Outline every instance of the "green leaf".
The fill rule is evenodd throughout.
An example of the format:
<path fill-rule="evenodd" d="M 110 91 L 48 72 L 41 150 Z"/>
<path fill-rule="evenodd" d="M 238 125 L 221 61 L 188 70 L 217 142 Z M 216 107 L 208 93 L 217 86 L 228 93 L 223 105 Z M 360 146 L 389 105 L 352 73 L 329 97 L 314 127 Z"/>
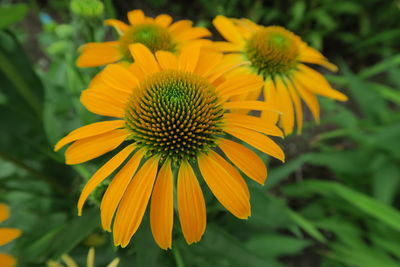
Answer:
<path fill-rule="evenodd" d="M 322 243 L 326 243 L 326 239 L 325 238 L 319 231 L 315 226 L 302 216 L 299 214 L 289 209 L 288 210 L 289 215 L 293 221 L 311 236 L 317 240 Z"/>
<path fill-rule="evenodd" d="M 4 6 L 0 6 L 0 19 L 1 17 L 0 24 L 0 30 L 1 30 L 23 19 L 27 13 L 29 7 L 25 4 L 13 4 L 15 5 Z"/>

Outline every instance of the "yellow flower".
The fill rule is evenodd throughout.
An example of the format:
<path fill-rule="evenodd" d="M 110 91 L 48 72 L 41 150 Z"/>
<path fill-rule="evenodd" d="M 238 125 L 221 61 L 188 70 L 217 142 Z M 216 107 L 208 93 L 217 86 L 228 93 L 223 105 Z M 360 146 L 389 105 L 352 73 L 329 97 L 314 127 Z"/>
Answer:
<path fill-rule="evenodd" d="M 177 170 L 177 208 L 184 237 L 189 244 L 200 241 L 206 226 L 206 209 L 202 191 L 194 170 L 198 167 L 206 183 L 221 204 L 238 218 L 245 219 L 250 215 L 249 189 L 234 164 L 250 178 L 261 184 L 265 181 L 267 173 L 265 165 L 256 153 L 235 141 L 229 140 L 232 135 L 259 150 L 283 161 L 284 157 L 283 150 L 266 135 L 283 136 L 277 125 L 266 123 L 258 117 L 229 112 L 233 109 L 265 110 L 271 108 L 261 101 L 227 101 L 232 95 L 257 90 L 262 86 L 262 79 L 255 75 L 239 75 L 225 80 L 222 76 L 230 67 L 222 60 L 223 54 L 203 51 L 197 43 L 185 46 L 178 57 L 168 51 L 159 51 L 154 54 L 142 44 L 134 44 L 129 47 L 135 63 L 127 68 L 115 63 L 107 66 L 96 83 L 82 93 L 81 100 L 87 109 L 96 114 L 119 119 L 94 123 L 77 129 L 59 141 L 55 147 L 55 151 L 69 143 L 74 142 L 65 152 L 67 164 L 78 164 L 100 156 L 115 149 L 123 143 L 124 148 L 98 170 L 84 187 L 78 202 L 79 215 L 87 198 L 92 191 L 126 161 L 116 174 L 106 190 L 101 203 L 101 217 L 103 229 L 110 231 L 114 216 L 113 233 L 115 245 L 127 246 L 140 224 L 151 195 L 150 223 L 153 235 L 158 245 L 164 249 L 171 248 L 174 205 L 174 170 Z M 214 150 L 218 147 L 224 153 L 231 163 Z"/>
<path fill-rule="evenodd" d="M 114 41 L 99 43 L 89 43 L 84 45 L 80 48 L 81 54 L 77 60 L 78 67 L 91 67 L 114 63 L 120 60 L 132 61 L 132 58 L 129 52 L 129 45 L 135 43 L 140 43 L 144 45 L 154 53 L 159 50 L 164 50 L 173 52 L 177 52 L 186 44 L 190 42 L 204 42 L 207 40 L 201 38 L 210 36 L 211 34 L 207 29 L 200 27 L 192 27 L 192 21 L 188 20 L 182 20 L 172 23 L 172 19 L 169 15 L 161 14 L 154 18 L 146 17 L 141 9 L 128 12 L 128 18 L 130 26 L 121 21 L 114 19 L 109 19 L 105 21 L 106 24 L 114 27 L 120 35 L 119 41 Z"/>
<path fill-rule="evenodd" d="M 0 228 L 0 246 L 2 246 L 9 243 L 20 236 L 22 232 L 18 229 L 10 228 Z M 0 267 L 11 267 L 16 265 L 16 261 L 14 258 L 7 254 L 0 253 Z M 0 203 L 0 223 L 1 223 L 9 218 L 9 211 L 7 206 L 3 204 Z"/>
<path fill-rule="evenodd" d="M 315 94 L 346 102 L 347 96 L 331 88 L 324 77 L 304 63 L 321 65 L 333 71 L 337 70 L 336 66 L 331 63 L 318 51 L 310 47 L 297 36 L 291 32 L 279 26 L 270 26 L 266 27 L 258 25 L 246 19 L 229 19 L 223 16 L 217 16 L 213 21 L 214 26 L 228 42 L 215 42 L 212 46 L 217 50 L 228 53 L 229 60 L 233 63 L 245 65 L 236 69 L 231 75 L 239 73 L 256 73 L 264 79 L 265 84 L 262 91 L 242 95 L 239 99 L 258 99 L 262 94 L 267 102 L 278 110 L 283 112 L 279 122 L 286 135 L 293 132 L 296 113 L 297 131 L 301 133 L 303 117 L 301 99 L 306 103 L 317 123 L 319 119 L 319 105 Z M 271 122 L 277 122 L 280 115 L 276 114 L 263 112 L 261 117 Z"/>
<path fill-rule="evenodd" d="M 94 261 L 95 263 L 95 250 L 94 248 L 90 248 L 88 252 L 86 264 L 87 267 L 93 267 L 95 266 Z M 64 262 L 66 267 L 78 267 L 77 263 L 76 263 L 69 255 L 65 254 L 61 256 L 62 261 Z M 46 263 L 48 267 L 64 267 L 64 266 L 56 261 L 52 260 L 50 260 Z M 119 263 L 119 258 L 115 258 L 112 262 L 107 265 L 107 267 L 117 267 Z"/>

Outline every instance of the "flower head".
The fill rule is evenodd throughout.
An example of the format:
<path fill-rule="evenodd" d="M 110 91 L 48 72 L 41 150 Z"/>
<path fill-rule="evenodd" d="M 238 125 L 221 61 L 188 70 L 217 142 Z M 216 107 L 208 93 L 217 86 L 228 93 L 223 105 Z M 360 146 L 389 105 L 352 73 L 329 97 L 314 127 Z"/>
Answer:
<path fill-rule="evenodd" d="M 22 232 L 18 229 L 10 228 L 0 228 L 0 246 L 2 246 L 9 243 L 20 236 Z M 16 261 L 14 258 L 7 254 L 0 253 L 0 262 L 2 267 L 11 267 L 16 265 Z M 7 206 L 3 204 L 0 203 L 0 223 L 1 223 L 9 218 L 9 211 Z"/>
<path fill-rule="evenodd" d="M 240 93 L 256 91 L 262 86 L 262 79 L 252 73 L 226 79 L 222 76 L 232 66 L 224 60 L 222 54 L 203 50 L 196 43 L 183 47 L 179 57 L 168 51 L 159 51 L 154 54 L 142 44 L 134 44 L 129 46 L 134 62 L 127 68 L 117 64 L 112 64 L 106 67 L 87 90 L 83 91 L 81 100 L 87 109 L 97 114 L 118 119 L 94 123 L 75 130 L 58 142 L 55 146 L 56 150 L 73 141 L 65 152 L 67 164 L 78 164 L 100 156 L 121 146 L 125 147 L 95 173 L 85 186 L 78 202 L 79 214 L 90 193 L 105 179 L 121 166 L 106 190 L 101 203 L 101 217 L 103 228 L 109 231 L 113 228 L 114 244 L 126 247 L 138 228 L 151 196 L 150 221 L 153 235 L 160 248 L 171 248 L 174 207 L 174 173 L 177 173 L 177 208 L 184 237 L 189 244 L 200 240 L 206 228 L 206 209 L 203 193 L 194 170 L 198 168 L 207 185 L 222 205 L 238 218 L 245 219 L 250 215 L 249 191 L 246 183 L 235 166 L 252 179 L 261 184 L 265 181 L 267 173 L 264 163 L 253 151 L 236 141 L 232 141 L 232 136 L 245 142 L 259 150 L 283 161 L 284 154 L 278 145 L 266 135 L 283 136 L 279 128 L 256 117 L 233 112 L 242 109 L 265 110 L 271 109 L 267 104 L 257 101 L 227 101 L 231 97 Z"/>
<path fill-rule="evenodd" d="M 262 112 L 262 118 L 273 123 L 279 121 L 286 135 L 293 131 L 296 113 L 297 129 L 301 133 L 303 117 L 301 99 L 306 103 L 315 119 L 319 122 L 319 105 L 315 94 L 346 102 L 347 96 L 331 88 L 323 76 L 305 64 L 317 64 L 336 72 L 337 67 L 328 61 L 321 53 L 305 44 L 298 36 L 282 27 L 276 26 L 270 26 L 266 27 L 258 25 L 246 19 L 230 19 L 223 16 L 217 16 L 213 22 L 216 28 L 227 41 L 223 42 L 216 42 L 212 46 L 219 51 L 226 52 L 231 62 L 248 63 L 234 71 L 233 75 L 240 73 L 255 73 L 264 79 L 264 86 L 262 92 L 245 94 L 240 98 L 249 99 L 258 99 L 262 94 L 266 102 L 283 113 L 280 119 L 278 114 Z"/>
<path fill-rule="evenodd" d="M 192 22 L 189 20 L 182 20 L 172 23 L 172 19 L 169 15 L 161 14 L 154 18 L 146 17 L 141 9 L 128 12 L 128 18 L 130 25 L 115 19 L 109 19 L 105 21 L 106 24 L 112 26 L 116 29 L 120 36 L 119 41 L 114 41 L 99 43 L 89 43 L 84 45 L 80 48 L 81 54 L 77 61 L 77 65 L 81 67 L 91 67 L 114 63 L 118 61 L 123 60 L 131 62 L 133 59 L 129 51 L 129 45 L 136 43 L 141 43 L 154 53 L 160 50 L 169 51 L 175 53 L 180 51 L 183 46 L 191 42 L 204 42 L 207 40 L 201 38 L 210 36 L 211 34 L 207 29 L 200 27 L 192 27 Z"/>

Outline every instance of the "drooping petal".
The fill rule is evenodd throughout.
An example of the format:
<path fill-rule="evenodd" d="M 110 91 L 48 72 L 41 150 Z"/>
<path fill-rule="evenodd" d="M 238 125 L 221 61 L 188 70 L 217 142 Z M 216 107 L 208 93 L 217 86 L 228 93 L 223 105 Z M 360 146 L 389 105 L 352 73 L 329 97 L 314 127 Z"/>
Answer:
<path fill-rule="evenodd" d="M 125 23 L 119 20 L 113 19 L 109 19 L 105 20 L 105 22 L 106 25 L 114 27 L 121 36 L 124 32 L 128 30 L 129 26 Z"/>
<path fill-rule="evenodd" d="M 0 266 L 3 267 L 12 267 L 16 266 L 17 261 L 14 258 L 7 254 L 0 253 Z"/>
<path fill-rule="evenodd" d="M 118 208 L 113 226 L 114 238 L 114 243 L 116 246 L 121 245 L 121 247 L 126 247 L 137 230 L 141 222 L 150 198 L 157 172 L 159 158 L 152 157 L 146 161 L 133 178 L 127 188 Z"/>
<path fill-rule="evenodd" d="M 282 150 L 273 140 L 266 136 L 257 132 L 244 128 L 236 126 L 230 126 L 229 128 L 225 128 L 224 131 L 249 144 L 259 150 L 280 160 L 284 162 L 284 153 Z"/>
<path fill-rule="evenodd" d="M 275 85 L 272 79 L 267 79 L 269 80 L 265 81 L 263 89 L 264 93 L 264 99 L 266 103 L 270 106 L 272 110 L 278 110 L 281 112 L 283 112 L 281 103 L 276 90 Z M 279 114 L 271 112 L 267 110 L 261 112 L 261 118 L 269 122 L 269 123 L 276 124 L 279 118 Z"/>
<path fill-rule="evenodd" d="M 20 231 L 22 230 L 11 228 L 0 228 L 0 246 L 2 246 L 12 241 L 20 236 L 22 232 Z"/>
<path fill-rule="evenodd" d="M 98 157 L 118 147 L 126 138 L 130 133 L 125 129 L 119 129 L 108 132 L 99 135 L 77 140 L 71 145 L 67 149 L 65 153 L 66 160 L 66 164 L 72 165 L 82 163 Z"/>
<path fill-rule="evenodd" d="M 129 145 L 117 154 L 99 169 L 95 173 L 86 184 L 83 189 L 79 198 L 77 208 L 78 206 L 78 213 L 79 217 L 82 213 L 83 206 L 91 192 L 105 179 L 121 165 L 131 153 L 135 148 L 133 145 Z"/>
<path fill-rule="evenodd" d="M 118 90 L 131 94 L 133 89 L 139 85 L 139 82 L 137 78 L 127 69 L 117 64 L 109 64 L 102 72 L 101 77 L 105 84 L 117 90 Z"/>
<path fill-rule="evenodd" d="M 160 66 L 163 70 L 170 69 L 174 69 L 172 70 L 178 69 L 178 60 L 176 56 L 170 52 L 164 51 L 157 51 L 156 53 L 156 57 L 158 62 Z"/>
<path fill-rule="evenodd" d="M 135 63 L 137 63 L 141 70 L 146 74 L 152 74 L 159 71 L 159 66 L 153 54 L 147 47 L 140 43 L 134 43 L 136 44 L 131 44 L 129 47 L 131 54 L 134 59 Z"/>
<path fill-rule="evenodd" d="M 313 48 L 303 43 L 303 44 L 300 51 L 300 56 L 299 60 L 306 63 L 317 64 L 322 66 L 330 70 L 335 72 L 338 70 L 337 66 L 329 62 L 320 52 Z"/>
<path fill-rule="evenodd" d="M 183 234 L 187 243 L 191 244 L 200 240 L 206 228 L 206 211 L 204 197 L 200 186 L 193 170 L 187 161 L 182 161 L 178 174 L 177 189 L 178 209 L 180 222 Z"/>
<path fill-rule="evenodd" d="M 144 151 L 140 150 L 139 149 L 125 165 L 115 176 L 112 180 L 107 189 L 102 199 L 101 204 L 101 220 L 103 229 L 107 231 L 111 231 L 111 226 L 112 220 L 119 203 L 123 196 L 125 192 L 127 187 L 135 173 L 144 155 Z"/>
<path fill-rule="evenodd" d="M 93 123 L 79 128 L 71 132 L 66 136 L 59 141 L 58 142 L 55 146 L 54 150 L 57 151 L 67 144 L 77 140 L 101 134 L 123 127 L 123 126 L 125 122 L 122 120 L 114 120 L 110 121 L 106 121 Z"/>
<path fill-rule="evenodd" d="M 224 139 L 219 140 L 219 146 L 225 154 L 232 162 L 236 166 L 244 173 L 250 178 L 259 183 L 263 185 L 267 176 L 267 169 L 264 163 L 260 157 L 256 153 L 244 146 L 236 142 L 230 140 Z"/>
<path fill-rule="evenodd" d="M 9 210 L 7 205 L 0 203 L 0 223 L 8 219 L 9 217 Z"/>
<path fill-rule="evenodd" d="M 315 120 L 316 120 L 318 124 L 320 120 L 320 109 L 317 97 L 311 92 L 302 86 L 302 84 L 297 82 L 297 80 L 293 80 L 293 84 L 300 96 L 304 101 L 310 110 Z"/>
<path fill-rule="evenodd" d="M 163 249 L 167 249 L 172 247 L 172 240 L 173 218 L 174 209 L 173 208 L 173 177 L 172 173 L 171 164 L 169 161 L 166 161 L 161 168 L 158 174 L 154 187 L 151 200 L 150 219 L 152 233 L 155 240 L 158 245 Z"/>
<path fill-rule="evenodd" d="M 168 27 L 171 23 L 172 21 L 172 17 L 166 14 L 161 14 L 159 15 L 155 18 L 155 22 L 159 25 L 164 27 Z"/>
<path fill-rule="evenodd" d="M 283 135 L 282 131 L 274 124 L 272 124 L 260 118 L 253 116 L 231 113 L 227 113 L 223 115 L 226 123 L 226 127 L 228 128 L 232 125 L 234 125 L 249 129 L 267 134 L 269 135 L 282 137 Z"/>
<path fill-rule="evenodd" d="M 302 107 L 301 101 L 299 96 L 296 90 L 294 89 L 291 81 L 289 81 L 287 85 L 287 87 L 294 105 L 294 106 L 296 113 L 297 132 L 299 134 L 301 133 L 302 129 L 303 118 Z"/>
<path fill-rule="evenodd" d="M 219 15 L 213 20 L 213 24 L 222 36 L 227 40 L 234 43 L 239 44 L 243 44 L 244 40 L 232 22 L 227 18 L 221 15 Z"/>
<path fill-rule="evenodd" d="M 130 11 L 129 11 L 127 15 L 128 17 L 129 22 L 133 25 L 141 23 L 145 21 L 145 16 L 143 11 L 138 9 Z"/>
<path fill-rule="evenodd" d="M 81 53 L 77 60 L 76 65 L 79 67 L 93 67 L 113 63 L 121 59 L 122 55 L 120 51 L 117 46 L 111 45 L 107 43 L 91 43 L 84 45 L 81 49 Z"/>
<path fill-rule="evenodd" d="M 199 57 L 200 52 L 200 48 L 199 44 L 195 43 L 194 43 L 187 45 L 182 48 L 179 58 L 178 69 L 182 71 L 193 72 L 196 68 Z"/>
<path fill-rule="evenodd" d="M 276 81 L 276 88 L 277 96 L 280 100 L 281 107 L 282 113 L 280 120 L 280 123 L 285 133 L 285 135 L 288 135 L 293 132 L 294 122 L 294 111 L 292 102 L 287 87 L 282 80 L 283 79 L 277 78 Z"/>
<path fill-rule="evenodd" d="M 198 162 L 201 173 L 208 186 L 221 204 L 235 216 L 242 219 L 247 219 L 251 214 L 247 185 L 238 181 L 238 179 L 244 180 L 236 169 L 228 171 L 220 164 L 215 159 L 215 157 L 220 157 L 214 152 L 210 150 L 209 155 L 202 155 L 198 157 Z M 233 177 L 236 176 L 236 179 Z"/>

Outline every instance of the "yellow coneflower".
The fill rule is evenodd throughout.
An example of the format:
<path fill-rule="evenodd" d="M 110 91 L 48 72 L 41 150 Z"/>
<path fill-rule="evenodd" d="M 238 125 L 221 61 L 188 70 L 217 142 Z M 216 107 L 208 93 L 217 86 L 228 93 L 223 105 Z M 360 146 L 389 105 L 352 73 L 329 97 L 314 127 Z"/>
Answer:
<path fill-rule="evenodd" d="M 249 94 L 242 94 L 241 99 L 257 99 L 262 94 L 267 102 L 283 113 L 279 122 L 286 135 L 293 132 L 296 113 L 297 131 L 301 133 L 303 117 L 301 99 L 306 103 L 317 123 L 319 119 L 319 105 L 315 94 L 346 102 L 347 96 L 331 88 L 325 78 L 306 64 L 316 64 L 327 68 L 332 71 L 336 71 L 337 67 L 331 63 L 318 51 L 310 47 L 297 36 L 291 32 L 279 26 L 270 26 L 266 27 L 258 25 L 246 19 L 230 19 L 223 16 L 217 16 L 213 21 L 214 25 L 227 42 L 214 42 L 213 47 L 220 51 L 228 53 L 229 60 L 234 63 L 249 63 L 237 69 L 232 74 L 242 73 L 255 73 L 261 76 L 264 80 L 263 92 L 257 92 Z M 278 121 L 278 113 L 262 113 L 262 117 L 272 122 Z"/>
<path fill-rule="evenodd" d="M 105 21 L 106 24 L 112 26 L 116 29 L 120 36 L 119 41 L 114 41 L 99 43 L 89 43 L 84 45 L 80 48 L 81 54 L 77 61 L 77 65 L 81 67 L 91 67 L 114 63 L 121 60 L 131 61 L 132 58 L 129 52 L 129 44 L 140 43 L 144 45 L 153 52 L 164 50 L 174 52 L 178 52 L 183 46 L 189 42 L 198 41 L 206 41 L 200 38 L 211 36 L 211 34 L 206 28 L 200 27 L 192 27 L 192 21 L 188 20 L 180 20 L 172 23 L 172 19 L 169 15 L 161 14 L 154 18 L 146 17 L 141 9 L 128 12 L 128 18 L 130 26 L 121 21 L 114 19 L 109 19 Z"/>
<path fill-rule="evenodd" d="M 10 228 L 0 228 L 0 246 L 2 246 L 9 243 L 20 236 L 22 232 L 18 229 Z M 0 267 L 11 267 L 16 265 L 16 259 L 11 256 L 7 254 L 0 253 Z M 3 204 L 0 203 L 0 224 L 9 218 L 9 210 L 7 206 Z"/>
<path fill-rule="evenodd" d="M 94 267 L 95 265 L 95 250 L 94 248 L 90 248 L 88 252 L 86 263 L 86 267 Z M 67 254 L 61 255 L 61 259 L 64 263 L 66 267 L 78 267 L 78 264 Z M 48 267 L 64 267 L 64 265 L 63 265 L 58 262 L 53 260 L 50 260 L 46 263 Z M 117 267 L 120 261 L 119 258 L 115 258 L 114 260 L 107 265 L 107 267 Z"/>
<path fill-rule="evenodd" d="M 230 140 L 232 136 L 245 142 L 259 150 L 283 161 L 285 156 L 279 146 L 266 135 L 283 136 L 281 131 L 275 124 L 269 124 L 257 117 L 230 112 L 231 109 L 243 109 L 264 110 L 269 108 L 265 103 L 257 101 L 227 101 L 232 95 L 257 90 L 262 86 L 262 79 L 255 75 L 241 75 L 226 80 L 221 78 L 226 70 L 226 64 L 221 64 L 222 54 L 203 51 L 197 44 L 185 46 L 178 57 L 167 51 L 152 52 L 141 44 L 134 44 L 129 47 L 135 63 L 128 68 L 115 64 L 108 65 L 100 76 L 102 80 L 83 92 L 80 99 L 87 109 L 94 113 L 119 119 L 94 123 L 77 129 L 59 141 L 55 147 L 55 151 L 69 143 L 74 142 L 65 152 L 67 164 L 78 164 L 100 156 L 119 147 L 123 143 L 124 148 L 98 170 L 84 187 L 78 202 L 79 215 L 89 194 L 105 179 L 121 166 L 106 190 L 101 203 L 101 217 L 103 229 L 110 231 L 113 219 L 114 245 L 127 246 L 140 224 L 151 196 L 150 222 L 153 235 L 158 245 L 164 249 L 171 248 L 172 242 L 174 179 L 173 170 L 177 170 L 177 207 L 183 235 L 189 244 L 200 240 L 206 228 L 206 209 L 202 191 L 194 170 L 198 168 L 206 183 L 221 204 L 238 218 L 245 219 L 250 215 L 249 192 L 246 183 L 234 165 L 250 178 L 261 184 L 266 180 L 267 172 L 264 162 L 254 152 L 238 142 Z M 216 149 L 220 149 L 230 161 L 220 155 Z"/>

